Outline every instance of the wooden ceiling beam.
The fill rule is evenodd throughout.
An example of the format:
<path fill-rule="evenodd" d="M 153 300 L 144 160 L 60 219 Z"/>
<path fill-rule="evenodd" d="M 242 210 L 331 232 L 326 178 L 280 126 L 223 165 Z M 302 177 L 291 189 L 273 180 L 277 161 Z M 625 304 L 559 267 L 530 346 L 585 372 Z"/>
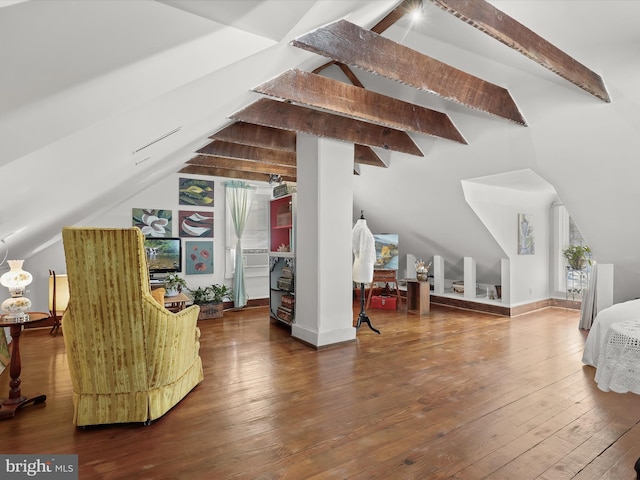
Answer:
<path fill-rule="evenodd" d="M 324 112 L 284 102 L 264 98 L 229 116 L 235 120 L 294 131 L 300 131 L 311 135 L 336 139 L 344 141 L 378 147 L 418 156 L 424 156 L 419 148 L 406 132 Z"/>
<path fill-rule="evenodd" d="M 446 99 L 486 113 L 510 120 L 521 125 L 527 124 L 508 90 L 469 74 L 384 37 L 376 33 L 362 28 L 345 20 L 340 20 L 293 39 L 291 45 L 307 50 L 388 78 L 427 92 L 436 94 Z"/>
<path fill-rule="evenodd" d="M 398 21 L 404 16 L 411 13 L 413 10 L 422 6 L 422 0 L 404 0 L 394 9 L 375 25 L 370 30 L 374 32 L 380 34 L 386 30 Z"/>
<path fill-rule="evenodd" d="M 296 167 L 290 167 L 261 162 L 252 161 L 218 156 L 212 156 L 199 155 L 189 160 L 186 164 L 231 169 L 240 171 L 257 172 L 287 176 L 296 176 Z"/>
<path fill-rule="evenodd" d="M 591 94 L 606 102 L 611 101 L 602 77 L 585 66 L 531 30 L 500 10 L 483 0 L 429 0 L 434 4 L 529 58 Z"/>
<path fill-rule="evenodd" d="M 227 141 L 215 140 L 197 151 L 198 154 L 241 159 L 251 161 L 261 162 L 275 165 L 290 166 L 296 167 L 296 152 L 292 151 L 278 150 L 258 147 Z"/>
<path fill-rule="evenodd" d="M 371 31 L 380 34 L 401 19 L 405 15 L 410 14 L 414 9 L 422 6 L 422 0 L 405 0 L 388 14 L 373 27 L 372 26 Z M 338 66 L 355 86 L 364 87 L 364 86 L 357 78 L 351 69 L 343 63 L 332 60 L 313 70 L 313 73 L 319 74 L 323 70 L 334 64 Z"/>
<path fill-rule="evenodd" d="M 355 144 L 354 147 L 354 162 L 357 164 L 362 164 L 379 167 L 388 168 L 388 165 L 384 163 L 372 148 L 363 145 Z"/>
<path fill-rule="evenodd" d="M 223 177 L 224 178 L 232 178 L 253 181 L 269 182 L 271 176 L 267 173 L 250 172 L 214 167 L 210 167 L 198 165 L 188 165 L 179 170 L 179 173 L 194 174 L 199 175 Z M 285 181 L 296 182 L 296 177 L 283 177 L 281 178 Z"/>
<path fill-rule="evenodd" d="M 291 131 L 243 122 L 234 122 L 210 136 L 209 138 L 252 146 L 284 151 L 295 152 L 296 148 L 296 133 Z"/>
<path fill-rule="evenodd" d="M 301 104 L 326 110 L 365 121 L 388 126 L 396 129 L 430 135 L 466 144 L 467 142 L 446 114 L 413 104 L 329 78 L 295 69 L 291 69 L 278 76 L 252 89 L 256 92 Z"/>

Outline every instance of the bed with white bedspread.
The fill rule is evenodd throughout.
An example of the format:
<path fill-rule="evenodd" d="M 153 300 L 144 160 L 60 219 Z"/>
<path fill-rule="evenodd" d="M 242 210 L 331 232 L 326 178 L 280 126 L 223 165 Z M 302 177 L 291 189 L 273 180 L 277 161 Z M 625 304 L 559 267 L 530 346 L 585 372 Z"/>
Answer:
<path fill-rule="evenodd" d="M 585 364 L 597 367 L 600 354 L 600 350 L 607 331 L 612 324 L 628 320 L 637 320 L 640 324 L 640 299 L 615 304 L 599 312 L 594 320 L 585 343 L 582 361 Z"/>

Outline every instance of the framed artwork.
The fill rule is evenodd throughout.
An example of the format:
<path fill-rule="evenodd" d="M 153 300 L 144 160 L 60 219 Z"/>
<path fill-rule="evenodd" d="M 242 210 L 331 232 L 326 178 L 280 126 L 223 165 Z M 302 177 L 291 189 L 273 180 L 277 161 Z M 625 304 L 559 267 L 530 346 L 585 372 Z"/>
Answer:
<path fill-rule="evenodd" d="M 207 274 L 211 274 L 214 272 L 213 253 L 213 241 L 185 241 L 185 253 L 186 275 Z"/>
<path fill-rule="evenodd" d="M 172 237 L 172 210 L 132 208 L 132 225 L 141 229 L 143 234 L 148 237 Z"/>
<path fill-rule="evenodd" d="M 214 181 L 204 180 L 189 178 L 179 178 L 179 204 L 182 205 L 202 206 L 213 207 L 214 205 Z"/>
<path fill-rule="evenodd" d="M 190 237 L 213 238 L 214 218 L 214 212 L 192 211 L 179 211 L 178 217 L 179 221 L 179 236 L 188 238 Z"/>
<path fill-rule="evenodd" d="M 385 269 L 398 270 L 398 254 L 399 256 L 398 244 L 399 234 L 388 234 L 374 234 L 376 254 L 376 261 L 373 268 L 380 269 Z"/>
<path fill-rule="evenodd" d="M 533 215 L 529 214 L 518 214 L 518 255 L 531 255 L 535 254 L 535 245 L 534 228 Z"/>

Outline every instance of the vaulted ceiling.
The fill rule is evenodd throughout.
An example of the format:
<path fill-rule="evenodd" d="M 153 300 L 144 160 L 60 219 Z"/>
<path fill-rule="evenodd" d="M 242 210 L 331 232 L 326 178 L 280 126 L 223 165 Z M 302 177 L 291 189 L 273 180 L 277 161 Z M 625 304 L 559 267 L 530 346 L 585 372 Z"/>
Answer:
<path fill-rule="evenodd" d="M 636 139 L 640 131 L 638 61 L 640 2 L 617 0 L 488 0 L 499 12 L 478 1 L 424 1 L 422 22 L 411 23 L 400 0 L 152 0 L 130 2 L 106 0 L 0 0 L 0 180 L 0 242 L 5 242 L 16 259 L 55 253 L 62 225 L 74 224 L 126 225 L 132 200 L 139 206 L 164 205 L 180 169 L 223 177 L 265 180 L 272 174 L 295 179 L 295 132 L 340 126 L 335 136 L 353 133 L 339 122 L 376 127 L 356 139 L 353 187 L 354 214 L 364 207 L 371 228 L 402 233 L 402 250 L 426 256 L 439 252 L 452 264 L 465 255 L 478 259 L 478 270 L 488 272 L 505 254 L 464 199 L 461 182 L 528 170 L 553 186 L 600 261 L 616 264 L 616 299 L 634 298 L 640 288 L 640 261 L 634 253 L 639 229 L 633 219 L 640 197 Z M 474 87 L 489 98 L 458 98 L 456 92 L 472 92 Z M 589 69 L 600 73 L 606 81 L 606 91 Z M 262 108 L 275 116 L 258 123 Z M 420 150 L 406 154 L 384 146 Z M 378 132 L 398 131 L 389 141 Z M 507 17 L 538 33 L 546 43 Z"/>
<path fill-rule="evenodd" d="M 310 72 L 292 68 L 255 87 L 253 91 L 266 96 L 227 116 L 233 121 L 209 137 L 210 142 L 198 150 L 180 172 L 264 181 L 296 181 L 295 131 L 346 141 L 355 144 L 354 164 L 388 167 L 376 152 L 375 148 L 395 151 L 420 157 L 425 156 L 408 133 L 427 135 L 463 144 L 468 142 L 446 113 L 366 89 L 358 77 L 359 69 L 440 97 L 447 101 L 526 127 L 527 121 L 508 89 L 482 79 L 385 37 L 384 31 L 406 16 L 424 14 L 424 1 L 439 7 L 513 49 L 605 102 L 610 102 L 610 97 L 600 76 L 524 25 L 492 5 L 482 0 L 404 0 L 369 30 L 342 19 L 298 36 L 290 42 L 293 46 L 315 53 L 330 60 L 317 60 L 321 64 Z M 345 76 L 340 80 L 321 75 L 323 71 L 334 64 Z"/>

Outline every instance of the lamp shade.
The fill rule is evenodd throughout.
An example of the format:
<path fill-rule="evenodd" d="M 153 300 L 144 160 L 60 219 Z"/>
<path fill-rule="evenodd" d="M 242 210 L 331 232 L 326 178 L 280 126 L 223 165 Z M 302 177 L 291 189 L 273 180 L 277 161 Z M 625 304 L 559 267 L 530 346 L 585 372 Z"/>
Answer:
<path fill-rule="evenodd" d="M 68 278 L 66 274 L 49 275 L 49 311 L 55 315 L 61 315 L 67 307 L 69 299 L 69 289 Z M 55 312 L 53 311 L 54 289 L 54 281 L 55 283 Z"/>
<path fill-rule="evenodd" d="M 7 317 L 19 320 L 26 318 L 26 313 L 31 309 L 31 301 L 27 298 L 23 296 L 26 286 L 32 282 L 33 278 L 31 274 L 22 269 L 23 260 L 9 260 L 10 271 L 3 274 L 0 278 L 0 284 L 8 288 L 11 295 L 11 298 L 5 300 L 0 307 L 7 315 Z"/>
<path fill-rule="evenodd" d="M 32 275 L 28 272 L 24 271 L 22 267 L 24 260 L 9 260 L 8 263 L 10 267 L 10 271 L 7 272 L 0 276 L 0 284 L 8 288 L 12 294 L 17 291 L 21 294 L 23 293 L 25 287 L 31 283 L 33 279 Z"/>

